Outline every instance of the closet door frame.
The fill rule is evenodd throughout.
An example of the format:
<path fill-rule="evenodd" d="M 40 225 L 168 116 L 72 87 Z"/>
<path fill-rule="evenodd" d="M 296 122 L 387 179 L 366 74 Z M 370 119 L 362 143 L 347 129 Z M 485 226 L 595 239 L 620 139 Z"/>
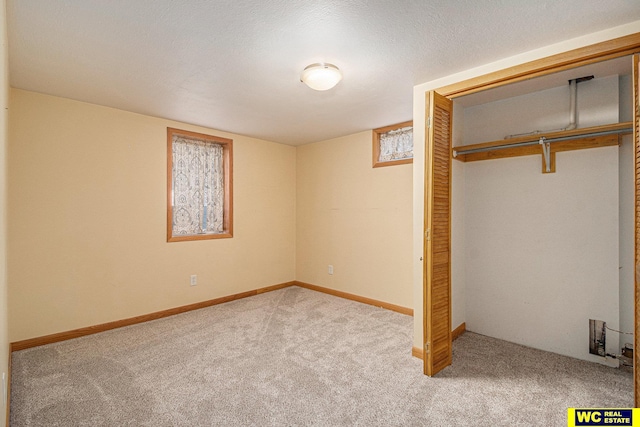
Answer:
<path fill-rule="evenodd" d="M 632 86 L 633 94 L 633 132 L 634 156 L 635 204 L 635 213 L 634 217 L 635 223 L 634 229 L 635 255 L 635 271 L 634 308 L 634 407 L 640 407 L 640 356 L 635 349 L 639 348 L 640 342 L 640 54 L 637 53 L 633 55 L 633 82 Z"/>
<path fill-rule="evenodd" d="M 637 55 L 640 51 L 640 32 L 630 35 L 557 54 L 466 80 L 435 89 L 440 94 L 452 100 L 458 97 L 493 88 L 586 65 L 626 56 L 633 57 L 635 74 L 634 79 L 634 131 L 633 139 L 635 146 L 635 198 L 636 202 L 635 219 L 635 257 L 636 265 L 634 307 L 634 321 L 635 325 L 634 348 L 640 349 L 640 192 L 640 115 L 640 102 L 638 93 L 640 82 L 638 72 Z M 634 407 L 640 407 L 640 355 L 636 350 L 634 365 Z M 425 293 L 428 285 L 425 277 L 423 277 Z M 423 308 L 426 313 L 427 307 L 425 303 Z M 427 326 L 425 321 L 423 328 Z"/>

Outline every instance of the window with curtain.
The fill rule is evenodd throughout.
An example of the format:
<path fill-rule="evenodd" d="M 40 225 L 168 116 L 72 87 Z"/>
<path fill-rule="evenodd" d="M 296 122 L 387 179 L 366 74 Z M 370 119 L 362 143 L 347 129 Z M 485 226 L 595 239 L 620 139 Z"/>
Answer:
<path fill-rule="evenodd" d="M 413 132 L 412 121 L 401 123 L 380 128 L 373 130 L 373 167 L 389 166 L 400 164 L 412 163 L 413 159 Z"/>
<path fill-rule="evenodd" d="M 168 128 L 168 192 L 167 237 L 168 241 L 200 240 L 232 237 L 232 172 L 232 140 L 208 135 Z"/>

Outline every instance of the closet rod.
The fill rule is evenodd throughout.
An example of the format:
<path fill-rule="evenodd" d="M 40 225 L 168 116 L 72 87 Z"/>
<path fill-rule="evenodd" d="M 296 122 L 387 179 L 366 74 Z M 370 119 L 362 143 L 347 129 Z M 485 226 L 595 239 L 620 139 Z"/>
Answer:
<path fill-rule="evenodd" d="M 484 147 L 466 150 L 460 147 L 454 149 L 454 158 L 459 154 L 470 154 L 495 150 L 519 147 L 524 146 L 539 145 L 542 138 L 545 143 L 550 143 L 571 140 L 589 137 L 605 136 L 606 135 L 617 134 L 632 133 L 633 127 L 626 128 L 606 131 L 592 132 L 569 136 L 561 137 L 545 138 L 544 135 L 540 135 L 540 139 L 533 141 L 513 143 L 489 147 Z"/>

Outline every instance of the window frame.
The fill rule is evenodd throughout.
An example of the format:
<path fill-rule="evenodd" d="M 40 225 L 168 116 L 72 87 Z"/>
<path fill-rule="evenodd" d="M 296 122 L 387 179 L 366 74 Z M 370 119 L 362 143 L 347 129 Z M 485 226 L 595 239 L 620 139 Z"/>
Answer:
<path fill-rule="evenodd" d="M 380 139 L 381 135 L 391 131 L 408 127 L 413 127 L 413 120 L 404 122 L 395 124 L 375 129 L 372 130 L 372 167 L 374 168 L 413 163 L 413 157 L 404 159 L 385 161 L 379 161 L 380 153 Z"/>
<path fill-rule="evenodd" d="M 226 138 L 189 131 L 167 127 L 167 242 L 191 241 L 230 238 L 233 238 L 233 140 Z M 185 137 L 188 139 L 221 145 L 223 149 L 224 186 L 223 229 L 223 233 L 214 233 L 190 235 L 185 235 L 173 236 L 173 136 Z"/>

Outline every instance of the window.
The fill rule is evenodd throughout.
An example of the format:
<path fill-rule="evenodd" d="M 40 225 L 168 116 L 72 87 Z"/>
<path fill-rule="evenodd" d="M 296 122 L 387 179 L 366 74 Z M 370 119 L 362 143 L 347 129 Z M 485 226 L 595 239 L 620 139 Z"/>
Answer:
<path fill-rule="evenodd" d="M 232 140 L 224 138 L 175 129 L 167 127 L 167 159 L 168 165 L 167 182 L 167 242 L 224 238 L 232 238 Z"/>
<path fill-rule="evenodd" d="M 413 159 L 413 121 L 405 122 L 376 129 L 373 130 L 373 168 L 378 167 L 412 163 Z"/>

